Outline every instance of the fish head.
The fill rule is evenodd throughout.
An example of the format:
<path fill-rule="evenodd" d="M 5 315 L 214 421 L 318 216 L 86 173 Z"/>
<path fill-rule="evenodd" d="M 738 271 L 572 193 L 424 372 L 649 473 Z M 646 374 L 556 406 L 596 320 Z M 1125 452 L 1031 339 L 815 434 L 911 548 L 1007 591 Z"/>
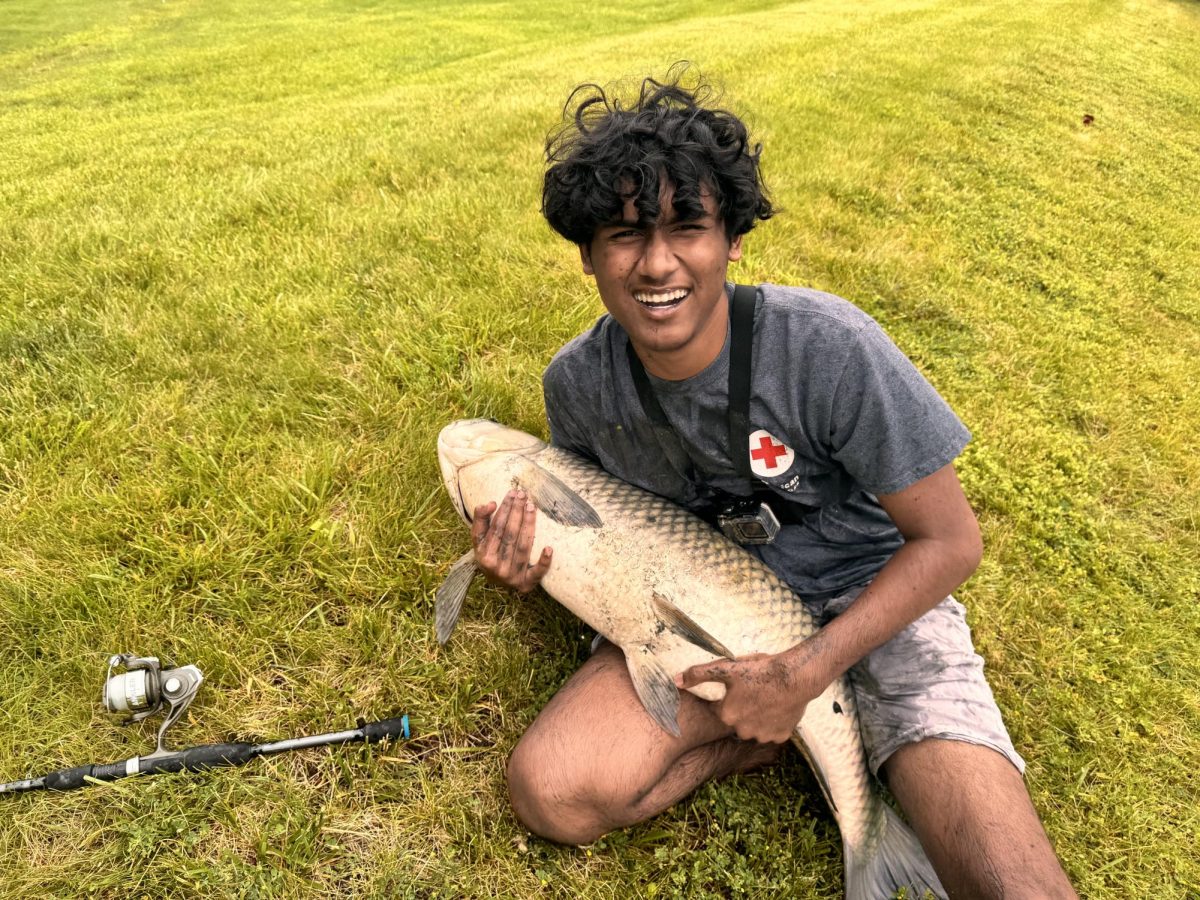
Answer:
<path fill-rule="evenodd" d="M 444 483 L 450 497 L 461 517 L 469 524 L 475 500 L 468 485 L 463 484 L 463 470 L 478 469 L 490 462 L 514 456 L 532 456 L 545 448 L 547 443 L 532 435 L 483 418 L 454 421 L 442 429 L 437 441 L 439 463 Z"/>

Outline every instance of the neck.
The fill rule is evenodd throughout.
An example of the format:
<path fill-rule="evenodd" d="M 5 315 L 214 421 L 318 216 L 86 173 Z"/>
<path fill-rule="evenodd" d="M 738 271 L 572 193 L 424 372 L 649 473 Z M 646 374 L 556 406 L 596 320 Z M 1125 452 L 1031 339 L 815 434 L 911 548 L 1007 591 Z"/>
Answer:
<path fill-rule="evenodd" d="M 648 373 L 663 380 L 681 381 L 700 373 L 718 358 L 724 346 L 729 326 L 729 310 L 727 298 L 723 296 L 704 328 L 683 346 L 672 350 L 660 350 L 634 342 L 634 348 Z"/>

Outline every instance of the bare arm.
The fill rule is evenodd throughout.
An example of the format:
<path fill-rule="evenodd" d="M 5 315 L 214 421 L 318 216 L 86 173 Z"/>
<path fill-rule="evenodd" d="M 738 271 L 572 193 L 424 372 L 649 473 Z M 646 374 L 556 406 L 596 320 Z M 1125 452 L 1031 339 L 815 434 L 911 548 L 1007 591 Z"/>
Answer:
<path fill-rule="evenodd" d="M 941 601 L 973 573 L 982 556 L 982 544 L 977 521 L 964 495 L 953 466 L 948 465 L 906 489 L 877 498 L 905 538 L 904 544 L 851 606 L 812 639 L 787 652 L 799 660 L 814 659 L 826 685 Z"/>
<path fill-rule="evenodd" d="M 972 574 L 981 559 L 982 545 L 978 525 L 951 464 L 906 488 L 878 498 L 906 541 L 851 606 L 811 638 L 777 655 L 762 654 L 692 667 L 676 680 L 682 688 L 709 681 L 722 681 L 728 688 L 717 714 L 743 738 L 774 742 L 787 740 L 809 701 L 858 661 L 936 605 Z"/>

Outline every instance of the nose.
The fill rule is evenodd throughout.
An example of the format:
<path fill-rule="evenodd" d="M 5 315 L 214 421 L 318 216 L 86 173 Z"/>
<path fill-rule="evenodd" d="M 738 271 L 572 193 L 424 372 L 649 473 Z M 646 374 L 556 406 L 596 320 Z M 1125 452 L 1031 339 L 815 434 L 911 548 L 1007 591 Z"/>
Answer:
<path fill-rule="evenodd" d="M 652 281 L 664 281 L 673 272 L 676 265 L 676 259 L 670 242 L 664 234 L 657 228 L 652 228 L 648 232 L 638 264 L 639 274 Z"/>

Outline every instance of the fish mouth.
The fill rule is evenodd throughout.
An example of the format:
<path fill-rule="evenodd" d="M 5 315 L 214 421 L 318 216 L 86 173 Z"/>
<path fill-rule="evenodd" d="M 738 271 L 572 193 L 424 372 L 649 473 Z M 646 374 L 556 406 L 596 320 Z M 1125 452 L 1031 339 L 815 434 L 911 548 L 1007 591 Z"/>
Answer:
<path fill-rule="evenodd" d="M 461 420 L 445 426 L 439 434 L 437 442 L 438 460 L 444 486 L 453 505 L 464 522 L 471 524 L 472 520 L 461 491 L 459 471 L 466 462 L 463 449 L 465 426 L 485 420 Z"/>
<path fill-rule="evenodd" d="M 445 489 L 460 516 L 468 525 L 472 520 L 461 487 L 459 474 L 461 470 L 495 453 L 513 453 L 528 455 L 539 451 L 547 445 L 538 438 L 487 419 L 468 419 L 451 422 L 440 431 L 437 442 L 439 465 Z"/>

